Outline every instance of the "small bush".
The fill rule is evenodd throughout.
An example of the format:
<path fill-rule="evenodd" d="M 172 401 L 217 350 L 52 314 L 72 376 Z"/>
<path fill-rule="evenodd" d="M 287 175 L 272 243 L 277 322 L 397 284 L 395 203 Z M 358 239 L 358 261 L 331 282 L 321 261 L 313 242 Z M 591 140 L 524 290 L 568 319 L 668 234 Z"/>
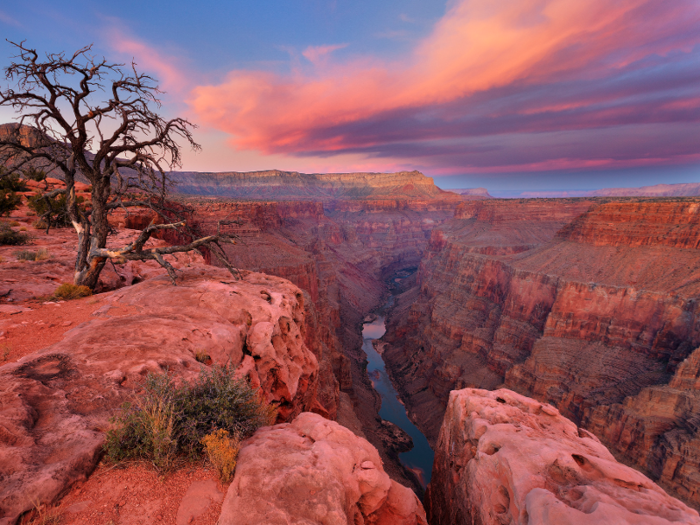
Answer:
<path fill-rule="evenodd" d="M 69 226 L 72 224 L 66 207 L 67 197 L 64 193 L 47 200 L 41 194 L 37 194 L 29 198 L 28 203 L 29 208 L 35 212 L 39 217 L 44 217 L 48 212 L 51 224 L 57 226 Z M 82 203 L 86 200 L 82 197 L 77 197 L 77 201 L 80 208 L 83 208 Z"/>
<path fill-rule="evenodd" d="M 0 245 L 22 245 L 26 244 L 29 240 L 29 235 L 21 232 L 17 232 L 12 229 L 8 224 L 4 223 L 0 223 Z"/>
<path fill-rule="evenodd" d="M 32 223 L 32 225 L 35 229 L 44 230 L 47 228 L 48 224 L 43 220 L 37 220 Z"/>
<path fill-rule="evenodd" d="M 9 174 L 3 169 L 0 173 L 0 190 L 4 190 L 14 192 L 22 191 L 26 191 L 27 189 L 25 182 L 21 180 L 18 174 Z"/>
<path fill-rule="evenodd" d="M 46 173 L 42 170 L 38 169 L 34 167 L 29 167 L 23 171 L 23 178 L 31 180 L 38 182 L 44 181 L 47 177 Z"/>
<path fill-rule="evenodd" d="M 48 249 L 44 248 L 40 248 L 40 249 L 36 251 L 28 250 L 22 250 L 15 252 L 15 256 L 20 260 L 31 261 L 37 261 L 46 260 L 50 258 L 50 253 Z"/>
<path fill-rule="evenodd" d="M 143 393 L 135 402 L 124 404 L 120 414 L 112 419 L 113 427 L 107 432 L 105 450 L 110 459 L 117 461 L 132 457 L 150 459 L 159 470 L 168 469 L 177 454 L 186 454 L 192 458 L 199 457 L 207 446 L 204 441 L 207 436 L 222 430 L 236 439 L 241 439 L 250 435 L 259 427 L 273 423 L 276 417 L 276 410 L 260 401 L 258 394 L 245 380 L 234 379 L 234 368 L 215 366 L 211 369 L 203 369 L 194 383 L 176 386 L 168 374 L 149 374 L 146 379 Z M 217 449 L 222 458 L 210 459 L 213 463 L 231 455 L 232 451 L 210 438 L 207 442 Z M 230 447 L 236 448 L 234 443 L 229 443 Z"/>
<path fill-rule="evenodd" d="M 217 472 L 222 483 L 228 483 L 231 479 L 237 463 L 237 457 L 240 450 L 240 440 L 237 436 L 229 437 L 229 433 L 225 430 L 219 429 L 205 436 L 201 441 L 208 459 Z"/>
<path fill-rule="evenodd" d="M 20 226 L 20 223 L 17 221 L 11 221 L 9 224 L 9 226 L 14 227 Z"/>
<path fill-rule="evenodd" d="M 17 194 L 16 192 L 10 189 L 0 189 L 0 215 L 7 215 L 18 208 L 21 204 L 22 200 L 22 196 Z"/>
<path fill-rule="evenodd" d="M 72 283 L 62 283 L 56 290 L 53 295 L 53 299 L 66 300 L 71 300 L 89 296 L 92 295 L 92 291 L 88 286 L 76 285 Z"/>

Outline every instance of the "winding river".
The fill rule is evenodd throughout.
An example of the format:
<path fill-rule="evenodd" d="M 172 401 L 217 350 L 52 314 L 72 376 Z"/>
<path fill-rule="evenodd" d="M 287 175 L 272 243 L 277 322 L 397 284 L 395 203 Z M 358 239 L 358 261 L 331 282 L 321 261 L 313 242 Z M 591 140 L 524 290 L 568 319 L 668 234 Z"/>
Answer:
<path fill-rule="evenodd" d="M 425 437 L 415 425 L 409 420 L 404 406 L 401 402 L 386 372 L 385 364 L 381 356 L 374 347 L 372 341 L 381 338 L 386 331 L 384 317 L 378 317 L 374 322 L 363 324 L 363 349 L 367 355 L 368 363 L 367 370 L 374 387 L 381 397 L 381 407 L 379 414 L 382 419 L 392 422 L 410 435 L 413 440 L 414 446 L 412 450 L 400 454 L 399 458 L 404 465 L 418 476 L 424 486 L 430 481 L 434 453 Z"/>

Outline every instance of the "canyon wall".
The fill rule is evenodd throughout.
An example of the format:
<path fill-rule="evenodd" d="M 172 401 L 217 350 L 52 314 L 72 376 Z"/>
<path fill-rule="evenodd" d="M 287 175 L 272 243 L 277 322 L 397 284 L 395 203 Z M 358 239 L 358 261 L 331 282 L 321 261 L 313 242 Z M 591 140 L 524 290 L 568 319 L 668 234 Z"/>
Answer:
<path fill-rule="evenodd" d="M 177 191 L 183 194 L 259 200 L 281 200 L 308 199 L 321 200 L 383 198 L 429 198 L 460 199 L 457 195 L 440 190 L 430 178 L 417 171 L 390 173 L 350 173 L 308 174 L 275 170 L 268 171 L 207 173 L 199 172 L 174 172 L 171 177 L 177 184 Z"/>
<path fill-rule="evenodd" d="M 390 475 L 395 479 L 421 490 L 417 479 L 399 465 L 398 456 L 405 443 L 402 432 L 378 417 L 380 401 L 366 372 L 366 357 L 362 350 L 361 325 L 366 314 L 382 305 L 387 293 L 386 280 L 399 270 L 418 266 L 433 228 L 451 218 L 457 203 L 454 199 L 402 199 L 349 200 L 322 203 L 309 201 L 285 202 L 237 202 L 201 199 L 188 200 L 194 207 L 193 221 L 205 232 L 215 231 L 217 221 L 238 219 L 241 223 L 225 227 L 225 231 L 239 236 L 238 245 L 225 248 L 234 266 L 287 278 L 308 293 L 315 306 L 319 337 L 317 342 L 331 358 L 330 368 L 339 382 L 341 393 L 341 408 L 337 413 L 337 419 L 350 427 L 355 426 L 380 452 Z"/>
<path fill-rule="evenodd" d="M 693 352 L 700 346 L 700 258 L 698 253 L 700 201 L 684 199 L 617 201 L 563 200 L 483 201 L 460 204 L 454 219 L 436 228 L 419 268 L 416 287 L 401 295 L 388 320 L 384 358 L 412 417 L 435 444 L 450 390 L 468 387 L 494 389 L 503 386 L 555 405 L 562 414 L 592 431 L 614 450 L 687 501 L 699 505 L 697 403 L 693 375 L 699 372 Z"/>

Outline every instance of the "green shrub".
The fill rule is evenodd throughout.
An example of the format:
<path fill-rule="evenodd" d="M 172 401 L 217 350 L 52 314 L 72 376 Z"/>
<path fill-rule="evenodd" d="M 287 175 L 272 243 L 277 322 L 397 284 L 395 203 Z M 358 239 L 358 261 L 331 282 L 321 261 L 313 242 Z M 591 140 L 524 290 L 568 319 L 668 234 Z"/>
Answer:
<path fill-rule="evenodd" d="M 34 167 L 29 167 L 23 171 L 23 178 L 31 180 L 38 182 L 44 181 L 47 177 L 46 173 L 42 170 L 38 169 Z"/>
<path fill-rule="evenodd" d="M 17 209 L 21 204 L 22 200 L 22 196 L 17 194 L 14 190 L 8 189 L 0 189 L 0 216 L 9 215 L 13 211 Z"/>
<path fill-rule="evenodd" d="M 24 181 L 20 179 L 19 174 L 9 174 L 4 170 L 0 172 L 0 190 L 7 190 L 12 192 L 27 191 L 27 187 Z"/>
<path fill-rule="evenodd" d="M 89 296 L 92 295 L 92 291 L 88 286 L 76 285 L 72 283 L 62 283 L 56 290 L 53 295 L 53 299 L 66 300 L 71 300 Z"/>
<path fill-rule="evenodd" d="M 68 197 L 64 194 L 60 194 L 52 198 L 46 199 L 39 193 L 29 198 L 28 203 L 29 208 L 35 212 L 38 216 L 43 218 L 49 212 L 51 224 L 57 226 L 68 226 L 72 225 L 68 212 L 66 204 Z M 77 197 L 77 202 L 80 208 L 85 200 L 83 197 Z"/>
<path fill-rule="evenodd" d="M 23 245 L 27 243 L 30 238 L 27 234 L 19 232 L 14 231 L 8 224 L 4 223 L 0 223 L 0 245 Z"/>
<path fill-rule="evenodd" d="M 244 380 L 234 379 L 234 368 L 213 366 L 211 370 L 203 369 L 194 383 L 177 386 L 168 374 L 149 374 L 146 379 L 143 392 L 134 402 L 124 404 L 119 415 L 112 419 L 113 427 L 107 432 L 105 450 L 110 460 L 119 461 L 130 457 L 149 459 L 161 471 L 171 466 L 177 454 L 186 454 L 192 458 L 199 457 L 204 451 L 206 436 L 221 430 L 241 439 L 250 435 L 259 427 L 273 423 L 276 417 L 276 410 L 261 401 L 257 392 Z"/>

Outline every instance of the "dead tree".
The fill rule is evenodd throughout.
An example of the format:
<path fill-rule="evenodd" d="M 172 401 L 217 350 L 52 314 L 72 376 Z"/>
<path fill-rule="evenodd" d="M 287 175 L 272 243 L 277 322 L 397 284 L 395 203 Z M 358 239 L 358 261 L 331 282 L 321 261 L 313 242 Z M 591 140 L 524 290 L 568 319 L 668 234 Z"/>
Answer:
<path fill-rule="evenodd" d="M 233 242 L 231 238 L 222 234 L 200 237 L 177 217 L 177 210 L 167 206 L 166 196 L 171 184 L 167 173 L 181 164 L 181 150 L 177 141 L 182 140 L 195 150 L 201 149 L 192 136 L 193 124 L 182 118 L 165 120 L 153 108 L 160 109 L 159 90 L 152 77 L 138 72 L 134 62 L 128 70 L 121 64 L 112 64 L 91 55 L 91 46 L 84 47 L 69 57 L 64 53 L 41 55 L 23 43 L 13 43 L 19 51 L 5 71 L 9 87 L 0 93 L 0 106 L 12 107 L 17 114 L 18 124 L 5 126 L 0 138 L 0 160 L 16 171 L 28 166 L 56 174 L 65 181 L 65 187 L 44 193 L 44 198 L 50 199 L 64 193 L 68 216 L 78 235 L 74 282 L 94 289 L 106 261 L 155 260 L 166 269 L 174 282 L 176 272 L 163 256 L 206 247 L 230 269 L 220 244 Z M 170 224 L 151 224 L 129 245 L 116 249 L 106 249 L 109 232 L 108 214 L 116 208 L 149 207 Z M 188 244 L 144 250 L 145 243 L 157 230 L 182 229 Z M 74 184 L 82 175 L 91 185 L 91 204 L 87 207 L 79 207 Z"/>

